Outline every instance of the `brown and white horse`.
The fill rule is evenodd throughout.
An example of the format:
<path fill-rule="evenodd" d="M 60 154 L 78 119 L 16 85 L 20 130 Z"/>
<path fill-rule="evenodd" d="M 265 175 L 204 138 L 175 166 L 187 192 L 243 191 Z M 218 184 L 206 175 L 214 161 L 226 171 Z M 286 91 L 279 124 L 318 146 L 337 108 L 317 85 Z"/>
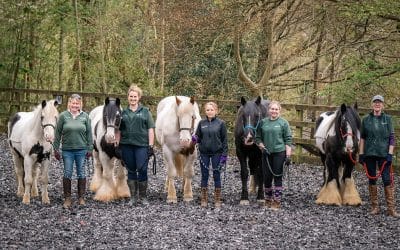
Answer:
<path fill-rule="evenodd" d="M 197 153 L 191 140 L 192 135 L 196 129 L 201 117 L 200 118 L 199 108 L 193 97 L 177 96 L 169 96 L 160 101 L 157 107 L 156 132 L 156 136 L 157 140 L 162 147 L 164 161 L 167 166 L 167 172 L 166 185 L 168 194 L 167 197 L 167 203 L 176 203 L 177 199 L 175 185 L 175 176 L 183 177 L 184 201 L 189 201 L 193 200 L 192 185 L 191 185 L 194 172 L 194 162 L 197 157 Z"/>
<path fill-rule="evenodd" d="M 38 196 L 38 189 L 37 185 L 39 170 L 40 169 L 42 185 L 41 191 L 42 197 L 42 203 L 46 204 L 50 204 L 47 187 L 48 187 L 48 168 L 50 164 L 50 158 L 52 151 L 52 143 L 54 140 L 55 130 L 59 113 L 57 109 L 58 102 L 54 100 L 48 101 L 43 100 L 41 104 L 37 106 L 33 112 L 18 112 L 12 117 L 8 123 L 8 140 L 14 162 L 17 181 L 18 182 L 17 195 L 23 198 L 22 202 L 29 205 L 31 196 L 34 197 Z"/>

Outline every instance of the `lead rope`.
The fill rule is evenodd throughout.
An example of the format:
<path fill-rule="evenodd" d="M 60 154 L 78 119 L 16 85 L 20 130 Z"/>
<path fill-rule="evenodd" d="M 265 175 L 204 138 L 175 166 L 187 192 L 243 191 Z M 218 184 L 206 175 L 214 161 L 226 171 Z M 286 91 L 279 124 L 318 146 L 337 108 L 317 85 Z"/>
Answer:
<path fill-rule="evenodd" d="M 290 188 L 290 164 L 288 165 L 285 164 L 285 162 L 283 162 L 282 169 L 282 174 L 278 174 L 274 173 L 271 166 L 270 165 L 268 158 L 269 153 L 266 148 L 264 148 L 262 154 L 262 158 L 265 162 L 266 160 L 266 165 L 267 165 L 269 170 L 272 174 L 272 175 L 276 177 L 281 177 L 282 175 L 284 179 L 286 176 L 287 182 L 287 189 L 289 192 Z M 262 169 L 264 169 L 263 166 Z"/>
<path fill-rule="evenodd" d="M 386 159 L 382 164 L 377 173 L 376 176 L 372 176 L 368 171 L 368 167 L 367 169 L 366 163 L 362 164 L 361 164 L 366 174 L 367 178 L 372 180 L 376 180 L 382 176 L 383 172 L 384 169 L 387 162 Z M 394 175 L 393 164 L 391 164 L 389 169 L 391 186 L 393 189 L 394 185 Z M 357 164 L 357 163 L 352 156 L 351 151 L 349 151 L 348 150 L 350 159 L 353 163 L 353 164 Z"/>

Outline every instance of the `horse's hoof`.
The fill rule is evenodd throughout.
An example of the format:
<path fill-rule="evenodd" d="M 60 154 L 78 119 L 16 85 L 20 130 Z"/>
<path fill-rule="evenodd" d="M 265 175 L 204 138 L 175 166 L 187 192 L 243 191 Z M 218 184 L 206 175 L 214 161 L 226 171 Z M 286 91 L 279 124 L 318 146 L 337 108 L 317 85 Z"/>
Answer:
<path fill-rule="evenodd" d="M 240 203 L 240 205 L 248 206 L 249 204 L 249 200 L 241 200 Z"/>
<path fill-rule="evenodd" d="M 167 199 L 167 204 L 176 204 L 177 203 L 177 199 L 176 198 L 174 199 L 170 198 L 172 199 Z"/>
<path fill-rule="evenodd" d="M 42 199 L 42 203 L 48 205 L 50 205 L 50 201 L 49 198 L 44 198 L 46 199 Z"/>
<path fill-rule="evenodd" d="M 189 202 L 193 201 L 193 197 L 185 197 L 184 200 L 185 202 Z"/>
<path fill-rule="evenodd" d="M 265 199 L 259 199 L 258 198 L 257 203 L 262 204 L 266 203 L 265 202 Z"/>
<path fill-rule="evenodd" d="M 22 201 L 23 204 L 28 205 L 30 204 L 30 198 L 28 198 L 24 196 L 23 200 Z"/>

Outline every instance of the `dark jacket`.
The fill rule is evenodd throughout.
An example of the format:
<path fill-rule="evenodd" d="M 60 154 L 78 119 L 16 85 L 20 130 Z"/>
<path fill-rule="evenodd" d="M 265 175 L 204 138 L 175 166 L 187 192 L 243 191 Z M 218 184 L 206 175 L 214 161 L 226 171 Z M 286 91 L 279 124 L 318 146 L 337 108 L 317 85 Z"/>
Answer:
<path fill-rule="evenodd" d="M 369 156 L 386 157 L 389 149 L 390 135 L 394 136 L 394 129 L 392 124 L 392 120 L 391 116 L 386 114 L 382 112 L 381 116 L 375 116 L 371 113 L 367 115 L 363 118 L 361 129 L 361 138 L 365 140 L 364 155 Z"/>
<path fill-rule="evenodd" d="M 227 131 L 226 126 L 224 121 L 218 118 L 213 118 L 210 122 L 207 118 L 200 121 L 197 128 L 196 133 L 195 133 L 199 139 L 199 150 L 201 154 L 212 155 L 220 154 L 224 155 L 228 155 Z"/>

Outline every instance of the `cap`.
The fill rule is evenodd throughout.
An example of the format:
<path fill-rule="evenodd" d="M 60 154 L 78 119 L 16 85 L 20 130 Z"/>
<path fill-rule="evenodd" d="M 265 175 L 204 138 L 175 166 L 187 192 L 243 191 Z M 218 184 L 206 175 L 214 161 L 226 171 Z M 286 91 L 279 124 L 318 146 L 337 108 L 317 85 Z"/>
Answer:
<path fill-rule="evenodd" d="M 376 95 L 372 98 L 372 102 L 373 102 L 377 101 L 384 102 L 384 97 L 380 95 Z"/>

